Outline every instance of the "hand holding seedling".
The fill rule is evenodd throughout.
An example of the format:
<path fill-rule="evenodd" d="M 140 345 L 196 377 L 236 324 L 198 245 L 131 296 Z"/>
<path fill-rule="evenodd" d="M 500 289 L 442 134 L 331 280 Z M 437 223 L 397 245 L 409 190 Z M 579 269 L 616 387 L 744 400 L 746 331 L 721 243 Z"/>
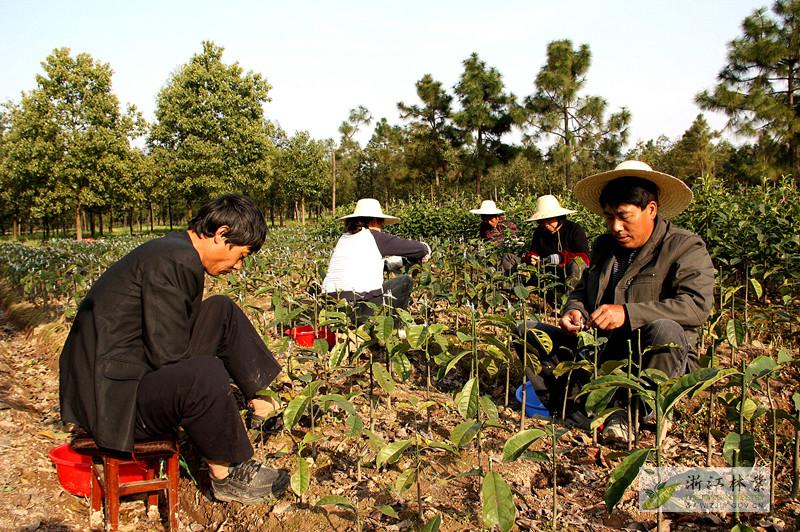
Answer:
<path fill-rule="evenodd" d="M 580 311 L 573 309 L 565 313 L 560 320 L 559 325 L 564 332 L 575 335 L 584 328 L 584 318 Z"/>
<path fill-rule="evenodd" d="M 593 312 L 587 325 L 589 327 L 595 327 L 602 330 L 612 330 L 621 327 L 625 322 L 625 311 L 624 306 L 613 304 L 604 304 L 599 307 Z"/>

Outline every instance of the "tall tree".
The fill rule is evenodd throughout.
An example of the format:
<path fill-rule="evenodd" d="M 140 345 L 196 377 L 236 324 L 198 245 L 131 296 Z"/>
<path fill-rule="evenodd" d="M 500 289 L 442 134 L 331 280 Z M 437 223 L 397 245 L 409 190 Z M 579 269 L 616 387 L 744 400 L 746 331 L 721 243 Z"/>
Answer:
<path fill-rule="evenodd" d="M 516 101 L 513 94 L 504 92 L 504 85 L 501 74 L 494 67 L 489 67 L 479 57 L 477 53 L 473 53 L 463 62 L 464 70 L 454 89 L 459 99 L 461 110 L 454 115 L 455 122 L 464 132 L 472 152 L 467 160 L 467 169 L 474 179 L 477 195 L 481 196 L 481 178 L 493 165 L 510 160 L 515 153 L 513 147 L 502 142 L 503 135 L 509 133 L 515 122 Z"/>
<path fill-rule="evenodd" d="M 536 92 L 525 99 L 525 107 L 529 114 L 528 124 L 533 127 L 533 137 L 555 137 L 556 141 L 551 150 L 552 155 L 563 168 L 565 187 L 570 188 L 576 158 L 584 171 L 591 171 L 593 166 L 606 166 L 618 157 L 622 146 L 627 140 L 627 130 L 630 120 L 630 114 L 625 107 L 605 120 L 607 102 L 599 96 L 580 96 L 580 92 L 584 87 L 591 62 L 591 53 L 588 45 L 584 44 L 575 50 L 570 39 L 550 42 L 547 48 L 547 62 L 540 70 L 535 80 Z"/>
<path fill-rule="evenodd" d="M 329 177 L 328 156 L 327 145 L 322 141 L 317 141 L 311 138 L 308 132 L 300 131 L 290 138 L 279 151 L 276 178 L 282 191 L 286 198 L 296 203 L 300 217 L 301 224 L 305 225 L 307 205 L 311 202 L 318 203 L 322 197 L 322 193 L 327 187 Z"/>
<path fill-rule="evenodd" d="M 742 36 L 731 41 L 728 46 L 728 62 L 719 73 L 717 86 L 711 91 L 703 91 L 695 97 L 701 108 L 722 111 L 729 116 L 728 126 L 740 134 L 758 138 L 766 153 L 774 152 L 773 160 L 776 165 L 787 162 L 786 168 L 793 174 L 795 181 L 800 179 L 800 78 L 800 0 L 778 0 L 773 5 L 774 18 L 763 8 L 756 10 L 742 22 Z"/>
<path fill-rule="evenodd" d="M 689 128 L 673 146 L 670 152 L 670 171 L 675 175 L 687 181 L 708 174 L 715 174 L 716 148 L 713 141 L 719 137 L 719 133 L 711 129 L 702 114 L 698 114 Z"/>
<path fill-rule="evenodd" d="M 333 183 L 332 207 L 335 211 L 337 199 L 341 204 L 357 199 L 356 173 L 363 160 L 363 149 L 355 137 L 362 128 L 369 125 L 372 121 L 372 115 L 366 107 L 358 106 L 350 111 L 348 119 L 342 122 L 338 130 L 341 136 L 338 147 L 335 152 L 335 160 L 336 172 Z"/>
<path fill-rule="evenodd" d="M 118 99 L 111 91 L 112 70 L 108 64 L 95 61 L 89 54 L 82 53 L 73 58 L 68 48 L 60 48 L 53 51 L 42 64 L 44 73 L 36 76 L 37 88 L 24 95 L 18 108 L 13 112 L 7 147 L 6 172 L 33 195 L 32 214 L 46 219 L 70 210 L 74 215 L 77 239 L 82 238 L 82 215 L 85 208 L 103 208 L 109 198 L 109 187 L 130 172 L 131 153 L 129 141 L 143 131 L 144 122 L 133 106 L 124 114 L 120 111 Z"/>
<path fill-rule="evenodd" d="M 149 144 L 161 172 L 174 179 L 174 186 L 183 193 L 184 198 L 189 206 L 212 195 L 234 190 L 254 195 L 264 187 L 270 176 L 272 147 L 265 124 L 262 105 L 269 100 L 268 94 L 271 87 L 260 74 L 249 71 L 245 73 L 238 63 L 228 65 L 222 62 L 223 48 L 205 40 L 202 52 L 194 56 L 174 74 L 157 96 L 156 121 L 151 128 Z"/>
<path fill-rule="evenodd" d="M 416 92 L 423 105 L 407 105 L 402 102 L 397 103 L 401 118 L 409 122 L 409 164 L 427 179 L 433 189 L 438 192 L 440 188 L 440 180 L 447 171 L 453 147 L 459 144 L 456 128 L 452 124 L 452 98 L 442 87 L 441 82 L 435 81 L 430 74 L 425 74 L 416 84 Z"/>
<path fill-rule="evenodd" d="M 376 125 L 373 134 L 364 151 L 364 158 L 358 173 L 359 189 L 359 195 L 376 198 L 380 196 L 385 205 L 389 202 L 390 198 L 396 196 L 400 187 L 407 183 L 409 172 L 407 164 L 405 150 L 407 143 L 407 135 L 403 128 L 389 124 L 386 118 L 381 118 Z"/>

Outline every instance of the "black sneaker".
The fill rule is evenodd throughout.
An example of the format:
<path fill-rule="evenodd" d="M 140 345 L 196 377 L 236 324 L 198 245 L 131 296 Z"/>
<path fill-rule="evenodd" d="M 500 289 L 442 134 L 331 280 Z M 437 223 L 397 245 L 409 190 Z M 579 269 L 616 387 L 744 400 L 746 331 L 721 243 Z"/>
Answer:
<path fill-rule="evenodd" d="M 245 504 L 253 504 L 263 502 L 270 497 L 279 498 L 289 485 L 289 476 L 287 471 L 268 468 L 255 460 L 250 459 L 244 462 L 229 468 L 229 474 L 225 479 L 219 480 L 211 478 L 212 489 L 214 497 L 218 500 L 227 502 L 235 501 Z"/>

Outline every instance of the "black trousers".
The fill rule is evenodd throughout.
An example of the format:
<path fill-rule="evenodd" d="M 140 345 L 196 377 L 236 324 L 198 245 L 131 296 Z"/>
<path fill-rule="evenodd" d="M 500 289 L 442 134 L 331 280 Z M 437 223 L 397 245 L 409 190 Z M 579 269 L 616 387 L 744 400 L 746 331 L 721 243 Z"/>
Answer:
<path fill-rule="evenodd" d="M 689 344 L 682 326 L 673 320 L 661 319 L 649 323 L 634 331 L 625 326 L 607 332 L 607 343 L 599 348 L 598 359 L 599 365 L 608 360 L 626 360 L 628 356 L 628 343 L 630 339 L 633 362 L 638 363 L 638 345 L 643 351 L 650 346 L 675 344 L 679 347 L 653 349 L 642 357 L 642 369 L 651 368 L 658 369 L 670 377 L 680 376 L 697 368 L 697 355 Z M 537 351 L 534 353 L 542 364 L 541 375 L 548 389 L 550 406 L 560 408 L 565 394 L 572 395 L 571 391 L 566 389 L 566 377 L 556 378 L 551 371 L 560 362 L 584 356 L 589 360 L 593 361 L 593 352 L 589 347 L 580 352 L 577 348 L 577 337 L 564 332 L 558 327 L 534 321 L 528 321 L 525 327 L 520 325 L 516 331 L 521 339 L 524 332 L 530 346 L 537 346 L 531 328 L 546 332 L 553 342 L 553 351 L 548 354 Z M 578 388 L 591 378 L 586 372 L 575 371 L 570 379 L 571 386 Z M 518 355 L 522 359 L 523 353 L 521 342 L 514 345 Z"/>
<path fill-rule="evenodd" d="M 356 325 L 363 324 L 374 312 L 366 303 L 371 303 L 380 306 L 384 305 L 404 309 L 408 307 L 413 284 L 411 277 L 405 273 L 393 277 L 383 282 L 381 292 L 372 296 L 364 297 L 352 292 L 333 293 L 327 294 L 331 298 L 349 301 L 352 313 L 351 317 Z"/>
<path fill-rule="evenodd" d="M 251 323 L 238 306 L 225 296 L 212 296 L 202 302 L 190 339 L 190 358 L 163 367 L 145 375 L 140 382 L 137 395 L 136 439 L 159 436 L 172 432 L 179 424 L 185 429 L 190 439 L 205 459 L 239 464 L 254 454 L 229 382 L 231 378 L 248 400 L 271 383 L 280 371 L 280 366 Z"/>

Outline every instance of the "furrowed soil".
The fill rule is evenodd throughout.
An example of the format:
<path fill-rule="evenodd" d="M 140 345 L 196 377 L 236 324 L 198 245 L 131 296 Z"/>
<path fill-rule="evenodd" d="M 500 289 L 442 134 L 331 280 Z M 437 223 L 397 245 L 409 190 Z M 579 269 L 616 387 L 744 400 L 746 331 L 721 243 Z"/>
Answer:
<path fill-rule="evenodd" d="M 438 514 L 442 519 L 441 531 L 482 529 L 480 479 L 473 471 L 480 465 L 487 471 L 491 458 L 493 470 L 500 472 L 512 489 L 518 509 L 515 530 L 551 529 L 553 498 L 551 463 L 525 459 L 503 464 L 502 447 L 506 439 L 520 429 L 520 415 L 514 403 L 506 407 L 502 380 L 481 384 L 494 397 L 504 429 L 490 428 L 482 435 L 480 456 L 472 443 L 457 456 L 444 452 L 424 453 L 420 484 L 399 495 L 391 489 L 399 474 L 414 466 L 413 453 L 406 453 L 400 461 L 381 470 L 374 469 L 375 451 L 362 439 L 347 438 L 346 415 L 334 408 L 316 422 L 313 432 L 321 437 L 304 451 L 311 470 L 310 487 L 301 499 L 290 491 L 275 503 L 249 506 L 213 501 L 204 467 L 189 445 L 184 445 L 180 485 L 180 530 L 213 530 L 414 530 Z M 47 452 L 69 439 L 58 417 L 58 354 L 68 327 L 63 322 L 40 320 L 34 328 L 21 325 L 7 305 L 0 318 L 0 530 L 49 531 L 102 529 L 101 514 L 91 515 L 88 500 L 70 494 L 61 487 Z M 558 509 L 557 530 L 652 530 L 656 527 L 655 514 L 638 512 L 638 491 L 631 490 L 610 517 L 602 500 L 611 471 L 627 453 L 617 447 L 592 444 L 591 434 L 574 428 L 560 438 L 556 490 Z M 426 398 L 423 375 L 415 374 L 394 393 L 389 407 L 385 393 L 377 391 L 374 433 L 386 442 L 415 437 L 418 432 L 427 434 L 427 422 L 408 405 L 410 398 Z M 705 433 L 697 413 L 703 406 L 698 402 L 684 405 L 667 441 L 666 461 L 680 459 L 681 465 L 705 465 Z M 794 530 L 800 502 L 784 498 L 791 485 L 791 444 L 786 432 L 781 435 L 783 457 L 778 471 L 779 497 L 774 515 L 748 515 L 746 519 L 756 530 Z M 297 445 L 311 429 L 306 417 L 290 434 L 284 430 L 266 434 L 251 432 L 257 457 L 272 466 L 295 471 Z M 463 384 L 462 376 L 452 374 L 431 393 L 438 406 L 431 412 L 433 440 L 446 441 L 453 427 L 462 421 L 452 405 L 451 391 Z M 119 530 L 164 530 L 163 509 L 145 514 L 143 499 L 131 498 L 122 504 Z M 729 530 L 733 524 L 731 515 L 667 514 L 666 521 L 669 530 Z M 300 392 L 300 383 L 293 384 L 284 373 L 275 387 L 285 403 Z M 315 507 L 317 500 L 328 495 L 345 496 L 356 508 L 358 520 L 352 509 L 335 506 Z M 796 385 L 776 385 L 775 394 L 780 405 L 788 406 L 788 398 L 795 389 Z M 327 381 L 366 394 L 355 378 Z M 354 401 L 366 426 L 369 422 L 369 404 L 364 398 Z M 531 449 L 550 453 L 550 443 L 541 439 Z M 526 428 L 547 426 L 545 421 L 527 420 Z M 653 433 L 643 432 L 643 445 L 652 444 Z M 718 451 L 713 465 L 725 465 Z M 276 353 L 285 364 L 285 353 Z M 766 438 L 763 428 L 757 437 Z"/>

